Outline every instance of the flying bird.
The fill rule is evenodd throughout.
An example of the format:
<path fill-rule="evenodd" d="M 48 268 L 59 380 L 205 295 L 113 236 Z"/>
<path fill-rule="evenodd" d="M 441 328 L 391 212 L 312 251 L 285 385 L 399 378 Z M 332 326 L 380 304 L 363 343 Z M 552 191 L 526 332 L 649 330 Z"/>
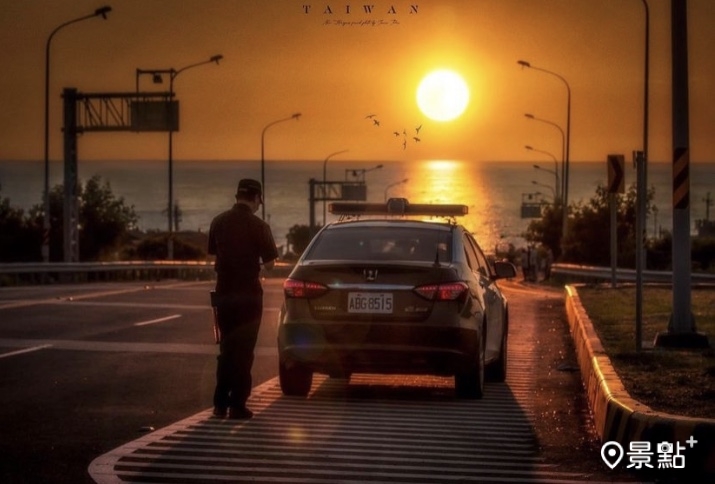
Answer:
<path fill-rule="evenodd" d="M 376 126 L 380 126 L 380 124 L 379 120 L 375 119 L 373 119 L 373 124 Z"/>
<path fill-rule="evenodd" d="M 422 125 L 421 125 L 417 127 L 416 128 L 416 134 L 419 135 L 419 132 L 422 127 Z"/>
<path fill-rule="evenodd" d="M 396 137 L 400 135 L 401 134 L 397 131 L 394 131 L 393 133 Z"/>
<path fill-rule="evenodd" d="M 421 141 L 420 138 L 416 137 L 413 137 L 413 138 L 415 142 L 419 142 Z"/>

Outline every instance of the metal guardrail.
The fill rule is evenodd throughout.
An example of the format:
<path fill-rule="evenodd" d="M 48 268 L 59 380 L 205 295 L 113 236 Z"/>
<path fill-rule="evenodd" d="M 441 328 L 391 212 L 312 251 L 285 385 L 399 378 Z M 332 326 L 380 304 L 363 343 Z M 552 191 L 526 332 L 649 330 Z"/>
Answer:
<path fill-rule="evenodd" d="M 154 280 L 175 278 L 193 280 L 208 280 L 214 277 L 213 262 L 205 261 L 118 261 L 114 262 L 92 262 L 68 263 L 64 262 L 50 263 L 0 263 L 0 286 L 8 285 L 31 284 L 71 283 L 106 281 L 148 280 Z"/>
<path fill-rule="evenodd" d="M 612 269 L 608 267 L 579 265 L 575 264 L 557 263 L 552 265 L 552 274 L 560 276 L 566 276 L 580 280 L 599 281 L 610 281 L 612 276 Z M 642 274 L 644 282 L 668 283 L 672 282 L 672 271 L 662 271 L 644 270 Z M 632 269 L 617 268 L 616 273 L 616 279 L 620 282 L 636 282 L 636 271 Z M 715 274 L 692 272 L 690 280 L 694 283 L 715 283 Z"/>
<path fill-rule="evenodd" d="M 214 267 L 212 261 L 165 261 L 135 261 L 59 263 L 0 263 L 0 285 L 25 284 L 38 284 L 60 282 L 87 282 L 111 280 L 151 280 L 173 278 L 206 280 L 214 278 Z M 611 281 L 611 267 L 558 263 L 552 265 L 552 275 L 562 276 L 583 281 Z M 644 282 L 672 283 L 672 272 L 646 270 L 642 272 Z M 617 268 L 616 277 L 619 282 L 636 282 L 636 271 L 632 269 Z M 715 274 L 692 272 L 691 277 L 692 283 L 708 283 L 715 284 Z M 294 265 L 286 263 L 277 263 L 275 269 L 265 275 L 269 276 L 287 276 Z"/>
<path fill-rule="evenodd" d="M 68 263 L 64 262 L 50 263 L 0 263 L 0 285 L 35 284 L 108 281 L 175 279 L 194 280 L 209 280 L 215 278 L 214 265 L 213 261 L 129 261 Z M 266 275 L 273 277 L 287 276 L 294 265 L 280 262 Z"/>
<path fill-rule="evenodd" d="M 152 270 L 156 269 L 171 270 L 193 269 L 205 270 L 209 269 L 213 271 L 213 262 L 205 261 L 118 261 L 114 262 L 93 262 L 67 263 L 63 262 L 51 263 L 0 263 L 0 274 L 58 273 L 85 272 L 111 272 L 133 270 Z"/>

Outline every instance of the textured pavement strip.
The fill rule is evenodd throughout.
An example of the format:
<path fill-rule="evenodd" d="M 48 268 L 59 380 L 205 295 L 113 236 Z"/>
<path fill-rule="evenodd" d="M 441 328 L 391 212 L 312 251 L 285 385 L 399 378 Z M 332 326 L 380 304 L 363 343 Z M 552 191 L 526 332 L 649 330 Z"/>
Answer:
<path fill-rule="evenodd" d="M 270 482 L 390 482 L 431 483 L 463 480 L 501 482 L 582 482 L 578 473 L 553 472 L 538 456 L 529 413 L 515 399 L 514 395 L 528 392 L 529 379 L 509 384 L 490 384 L 485 399 L 478 401 L 444 399 L 451 391 L 452 379 L 419 379 L 442 395 L 418 399 L 345 397 L 345 382 L 317 376 L 309 400 L 282 397 L 276 378 L 255 388 L 249 404 L 256 414 L 251 421 L 241 422 L 212 419 L 208 410 L 130 443 L 98 458 L 90 466 L 90 474 L 100 484 L 139 480 L 143 482 L 207 482 L 248 480 Z M 371 389 L 381 380 L 383 385 L 417 385 L 418 379 L 355 375 L 349 384 Z M 509 365 L 529 368 L 528 364 L 513 357 Z"/>

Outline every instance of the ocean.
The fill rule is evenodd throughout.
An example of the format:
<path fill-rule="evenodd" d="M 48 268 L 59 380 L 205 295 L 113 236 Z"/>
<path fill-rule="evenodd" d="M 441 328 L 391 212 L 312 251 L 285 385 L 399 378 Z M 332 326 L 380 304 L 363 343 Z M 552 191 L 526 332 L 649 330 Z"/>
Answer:
<path fill-rule="evenodd" d="M 521 205 L 530 195 L 552 200 L 555 185 L 554 164 L 540 163 L 541 169 L 535 169 L 532 162 L 476 162 L 453 160 L 433 160 L 377 162 L 331 160 L 326 165 L 327 181 L 356 181 L 364 177 L 368 201 L 382 201 L 387 197 L 404 197 L 415 203 L 462 203 L 469 206 L 469 214 L 459 221 L 473 232 L 488 253 L 498 245 L 512 243 L 518 247 L 526 242 L 521 237 L 531 219 L 521 219 Z M 232 205 L 238 179 L 245 177 L 260 179 L 260 161 L 174 161 L 173 178 L 174 198 L 182 213 L 179 230 L 207 231 L 213 216 Z M 167 230 L 168 164 L 165 160 L 149 161 L 79 161 L 79 179 L 84 182 L 96 174 L 109 183 L 115 196 L 120 197 L 138 213 L 140 230 Z M 280 161 L 266 160 L 265 165 L 265 211 L 278 245 L 285 247 L 287 234 L 292 225 L 309 223 L 309 179 L 322 180 L 323 161 Z M 42 161 L 0 161 L 0 197 L 10 199 L 11 206 L 25 210 L 42 202 L 44 167 Z M 672 228 L 672 166 L 668 163 L 650 163 L 648 171 L 648 185 L 654 187 L 657 212 L 650 216 L 647 225 L 648 235 L 653 236 Z M 596 187 L 607 182 L 606 160 L 599 162 L 571 162 L 568 203 L 580 201 L 586 204 L 595 194 Z M 691 207 L 691 224 L 706 217 L 706 196 L 715 189 L 715 163 L 692 163 L 690 167 Z M 62 184 L 62 162 L 52 162 L 50 168 L 50 185 Z M 636 175 L 631 163 L 626 163 L 626 187 L 634 183 Z M 315 208 L 316 223 L 323 224 L 322 202 L 317 202 Z M 327 213 L 328 223 L 336 219 Z M 609 234 L 604 227 L 604 239 Z"/>

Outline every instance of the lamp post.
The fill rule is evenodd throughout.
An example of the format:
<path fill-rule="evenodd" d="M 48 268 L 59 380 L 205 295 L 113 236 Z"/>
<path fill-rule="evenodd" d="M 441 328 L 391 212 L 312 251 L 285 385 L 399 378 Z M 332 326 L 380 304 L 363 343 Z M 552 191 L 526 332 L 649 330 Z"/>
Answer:
<path fill-rule="evenodd" d="M 263 128 L 261 136 L 261 183 L 263 191 L 262 216 L 262 219 L 265 220 L 266 188 L 265 183 L 265 134 L 268 128 L 276 124 L 293 119 L 297 120 L 301 117 L 301 113 L 295 113 L 288 117 L 279 119 L 269 123 Z"/>
<path fill-rule="evenodd" d="M 387 194 L 389 189 L 395 186 L 409 182 L 408 181 L 408 177 L 404 179 L 387 185 L 384 191 L 384 201 L 387 202 Z"/>
<path fill-rule="evenodd" d="M 533 192 L 533 195 L 536 195 L 539 199 L 540 203 L 547 203 L 541 198 L 547 195 L 539 191 L 535 191 L 537 192 Z M 553 203 L 553 200 L 552 201 Z"/>
<path fill-rule="evenodd" d="M 535 169 L 539 169 L 553 174 L 555 178 L 555 195 L 557 200 L 560 197 L 558 167 L 558 162 L 555 156 L 550 152 L 534 148 L 529 145 L 524 146 L 528 150 L 544 154 L 551 157 L 553 159 L 555 167 L 554 170 L 545 169 L 540 166 L 535 164 L 533 165 Z"/>
<path fill-rule="evenodd" d="M 564 163 L 563 184 L 563 191 L 562 195 L 563 201 L 562 228 L 562 241 L 565 239 L 567 231 L 568 205 L 569 177 L 570 143 L 571 94 L 570 86 L 566 80 L 560 75 L 554 72 L 538 67 L 533 66 L 528 62 L 520 59 L 517 63 L 525 68 L 529 68 L 549 74 L 557 78 L 564 83 L 567 90 L 567 121 L 566 130 L 565 153 Z"/>
<path fill-rule="evenodd" d="M 174 257 L 173 244 L 173 219 L 174 215 L 173 188 L 173 141 L 174 123 L 178 120 L 171 118 L 172 125 L 170 126 L 168 140 L 168 206 L 167 210 L 168 228 L 167 253 L 167 259 L 171 261 Z M 137 93 L 139 90 L 139 76 L 143 74 L 151 74 L 154 83 L 159 83 L 163 82 L 162 75 L 165 74 L 169 76 L 169 91 L 170 99 L 173 100 L 174 94 L 174 81 L 177 76 L 188 69 L 211 63 L 215 63 L 218 65 L 223 56 L 221 55 L 214 55 L 207 60 L 188 65 L 179 69 L 172 68 L 168 69 L 145 70 L 139 69 L 136 70 L 136 85 Z M 173 110 L 170 115 L 173 117 Z"/>
<path fill-rule="evenodd" d="M 531 183 L 537 186 L 539 186 L 547 188 L 551 191 L 554 198 L 555 201 L 556 199 L 556 193 L 554 189 L 554 188 L 549 185 L 543 184 L 534 180 L 533 179 Z"/>
<path fill-rule="evenodd" d="M 43 262 L 49 262 L 49 241 L 51 224 L 50 219 L 49 178 L 49 96 L 50 74 L 50 52 L 51 42 L 54 36 L 58 31 L 67 26 L 83 20 L 100 16 L 104 19 L 107 19 L 107 14 L 112 10 L 110 6 L 105 6 L 95 10 L 92 14 L 82 16 L 66 22 L 55 28 L 50 34 L 47 40 L 45 58 L 44 123 L 44 179 L 43 202 L 44 207 L 43 222 L 43 239 L 41 249 L 41 253 Z"/>
<path fill-rule="evenodd" d="M 647 265 L 645 255 L 644 240 L 646 236 L 646 208 L 647 186 L 648 141 L 649 77 L 649 8 L 647 0 L 642 0 L 645 13 L 644 90 L 643 125 L 643 151 L 640 170 L 638 172 L 637 194 L 636 239 L 636 332 L 636 350 L 641 352 L 642 346 L 643 280 L 643 271 Z"/>
<path fill-rule="evenodd" d="M 642 0 L 645 11 L 645 43 L 644 66 L 644 100 L 643 123 L 643 147 L 644 171 L 643 182 L 647 183 L 647 174 L 648 147 L 649 103 L 649 29 L 649 9 L 647 0 Z"/>
<path fill-rule="evenodd" d="M 545 123 L 550 125 L 556 128 L 560 132 L 561 138 L 561 186 L 560 193 L 564 193 L 564 189 L 563 185 L 565 180 L 565 134 L 563 129 L 558 124 L 546 119 L 540 118 L 530 113 L 525 113 L 525 118 Z"/>
<path fill-rule="evenodd" d="M 326 195 L 326 169 L 328 160 L 332 157 L 350 150 L 342 150 L 330 154 L 324 159 L 323 166 L 323 174 L 322 178 L 323 188 L 323 225 L 327 224 L 326 223 L 326 199 L 325 201 Z"/>
<path fill-rule="evenodd" d="M 554 174 L 556 179 L 558 175 L 556 171 L 545 168 L 537 164 L 532 165 L 534 169 L 544 171 L 550 174 Z M 559 193 L 558 180 L 555 184 L 555 188 L 554 192 L 556 197 L 555 200 L 556 202 L 559 198 Z"/>
<path fill-rule="evenodd" d="M 364 182 L 365 178 L 365 174 L 372 171 L 383 168 L 383 164 L 379 164 L 374 167 L 366 169 L 346 169 L 346 180 L 349 173 L 353 173 L 351 175 L 359 181 Z"/>

